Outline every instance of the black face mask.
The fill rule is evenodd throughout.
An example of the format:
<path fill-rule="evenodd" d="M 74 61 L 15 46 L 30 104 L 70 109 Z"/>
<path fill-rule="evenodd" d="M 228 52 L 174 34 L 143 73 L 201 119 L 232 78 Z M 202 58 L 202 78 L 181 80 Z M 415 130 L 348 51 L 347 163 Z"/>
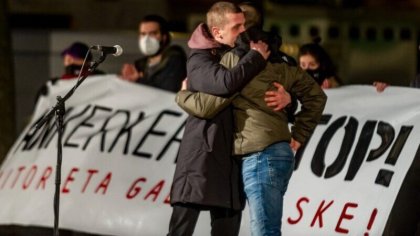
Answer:
<path fill-rule="evenodd" d="M 75 75 L 75 76 L 79 75 L 82 66 L 78 65 L 69 65 L 65 67 L 65 74 L 68 75 Z"/>
<path fill-rule="evenodd" d="M 308 70 L 304 70 L 320 85 L 321 85 L 325 79 L 325 76 L 320 69 L 314 69 L 316 70 L 310 69 L 306 69 Z"/>

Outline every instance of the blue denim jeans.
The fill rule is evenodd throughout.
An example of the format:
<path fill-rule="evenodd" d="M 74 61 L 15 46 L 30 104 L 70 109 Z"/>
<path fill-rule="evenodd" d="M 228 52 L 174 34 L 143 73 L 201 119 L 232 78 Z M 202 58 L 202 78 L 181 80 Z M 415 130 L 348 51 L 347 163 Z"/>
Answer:
<path fill-rule="evenodd" d="M 269 146 L 262 151 L 250 154 L 243 157 L 242 168 L 242 173 L 245 192 L 250 212 L 251 236 L 277 236 L 281 235 L 281 222 L 283 207 L 283 197 L 287 189 L 288 183 L 293 171 L 294 163 L 294 155 L 288 142 L 279 142 Z"/>

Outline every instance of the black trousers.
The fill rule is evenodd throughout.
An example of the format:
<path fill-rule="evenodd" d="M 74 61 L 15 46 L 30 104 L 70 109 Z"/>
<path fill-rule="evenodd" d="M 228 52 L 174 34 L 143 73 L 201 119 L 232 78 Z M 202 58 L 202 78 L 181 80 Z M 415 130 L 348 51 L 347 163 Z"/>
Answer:
<path fill-rule="evenodd" d="M 396 200 L 392 209 L 384 231 L 384 236 L 420 236 L 420 145 L 416 155 L 416 156 L 403 182 L 400 190 L 397 196 Z"/>
<path fill-rule="evenodd" d="M 215 207 L 205 207 L 189 204 L 181 204 L 179 203 L 174 205 L 169 227 L 169 232 L 167 236 L 192 236 L 201 210 L 207 210 L 210 212 L 211 222 L 211 236 L 236 236 L 239 234 L 242 212 L 241 210 L 234 210 L 225 208 Z"/>

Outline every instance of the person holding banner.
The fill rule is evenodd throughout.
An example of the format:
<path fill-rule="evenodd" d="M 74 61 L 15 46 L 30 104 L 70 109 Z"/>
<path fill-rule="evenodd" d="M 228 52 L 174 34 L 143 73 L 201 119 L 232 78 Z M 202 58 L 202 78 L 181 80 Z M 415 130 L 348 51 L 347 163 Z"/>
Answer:
<path fill-rule="evenodd" d="M 415 235 L 420 235 L 420 161 L 420 156 L 416 155 L 404 179 L 387 222 L 383 236 Z M 420 88 L 420 74 L 418 74 L 415 79 L 410 82 L 410 87 L 415 88 Z"/>
<path fill-rule="evenodd" d="M 244 188 L 250 211 L 251 227 L 252 236 L 265 235 L 281 235 L 281 223 L 283 207 L 283 197 L 294 168 L 294 156 L 292 150 L 297 151 L 301 144 L 305 142 L 314 130 L 321 117 L 326 101 L 326 96 L 318 84 L 306 73 L 301 69 L 295 66 L 291 66 L 282 59 L 282 54 L 276 54 L 274 50 L 280 48 L 280 42 L 268 33 L 264 32 L 258 27 L 249 27 L 245 33 L 241 34 L 237 41 L 237 47 L 223 56 L 221 63 L 229 68 L 235 65 L 248 50 L 249 41 L 266 40 L 272 50 L 266 68 L 261 72 L 242 89 L 240 93 L 229 98 L 218 97 L 203 93 L 194 93 L 187 91 L 180 91 L 177 96 L 178 105 L 190 114 L 205 119 L 210 119 L 220 111 L 230 104 L 234 107 L 235 128 L 234 135 L 234 154 L 242 158 L 242 172 Z M 289 132 L 287 111 L 274 111 L 266 106 L 262 98 L 264 94 L 274 81 L 283 85 L 287 92 L 295 95 L 302 104 L 302 110 L 296 114 L 296 118 L 292 128 L 292 133 Z"/>
<path fill-rule="evenodd" d="M 124 64 L 122 68 L 121 75 L 122 79 L 162 89 L 173 92 L 177 92 L 181 87 L 182 82 L 186 76 L 186 56 L 184 50 L 179 45 L 170 45 L 171 41 L 171 37 L 167 21 L 162 17 L 158 15 L 147 15 L 140 21 L 139 28 L 139 48 L 144 56 L 133 63 L 135 64 Z"/>
<path fill-rule="evenodd" d="M 63 58 L 64 72 L 59 79 L 72 79 L 76 78 L 80 75 L 82 76 L 88 73 L 89 66 L 93 59 L 92 53 L 90 51 L 89 46 L 84 43 L 80 42 L 75 42 L 62 51 L 61 55 Z M 96 69 L 89 74 L 100 75 L 105 74 L 104 72 Z M 84 62 L 86 67 L 82 68 L 82 67 Z M 79 72 L 83 69 L 82 73 Z"/>
<path fill-rule="evenodd" d="M 299 66 L 309 74 L 310 74 L 315 81 L 324 89 L 333 88 L 338 87 L 341 83 L 341 82 L 336 73 L 336 69 L 329 54 L 320 45 L 321 38 L 317 36 L 312 43 L 308 43 L 303 45 L 299 48 L 298 58 L 299 62 Z"/>
<path fill-rule="evenodd" d="M 300 67 L 311 75 L 322 88 L 326 89 L 339 87 L 342 83 L 336 72 L 336 69 L 330 56 L 322 46 L 320 45 L 321 39 L 320 37 L 316 37 L 312 43 L 308 43 L 303 45 L 299 48 L 298 58 Z M 372 86 L 375 86 L 377 92 L 383 92 L 388 85 L 386 82 L 375 81 Z"/>
<path fill-rule="evenodd" d="M 173 210 L 170 221 L 168 236 L 187 236 L 193 234 L 200 211 L 209 209 L 211 220 L 211 235 L 220 236 L 227 235 L 238 236 L 241 219 L 241 212 L 244 207 L 244 199 L 240 176 L 240 166 L 238 160 L 231 157 L 232 149 L 233 125 L 232 108 L 228 107 L 211 119 L 201 119 L 190 115 L 186 122 L 184 133 L 180 146 L 170 196 L 170 200 Z M 261 42 L 251 43 L 251 48 L 237 65 L 231 69 L 227 69 L 219 63 L 222 55 L 236 45 L 235 41 L 238 35 L 245 30 L 244 26 L 245 20 L 244 15 L 240 8 L 232 3 L 226 2 L 215 2 L 207 13 L 207 23 L 200 24 L 193 33 L 188 43 L 191 49 L 187 64 L 188 89 L 192 91 L 200 91 L 220 96 L 230 96 L 241 88 L 255 76 L 265 67 L 269 52 L 266 44 Z"/>
<path fill-rule="evenodd" d="M 37 92 L 35 101 L 38 101 L 39 97 L 48 95 L 48 83 L 51 83 L 51 85 L 55 85 L 59 80 L 68 80 L 75 79 L 88 73 L 89 66 L 92 61 L 93 57 L 88 45 L 82 42 L 76 41 L 70 45 L 61 52 L 61 55 L 63 59 L 64 72 L 60 77 L 56 77 L 52 78 L 40 88 Z M 96 69 L 89 74 L 96 75 L 102 75 L 106 73 L 98 69 Z M 83 68 L 81 67 L 85 64 Z"/>

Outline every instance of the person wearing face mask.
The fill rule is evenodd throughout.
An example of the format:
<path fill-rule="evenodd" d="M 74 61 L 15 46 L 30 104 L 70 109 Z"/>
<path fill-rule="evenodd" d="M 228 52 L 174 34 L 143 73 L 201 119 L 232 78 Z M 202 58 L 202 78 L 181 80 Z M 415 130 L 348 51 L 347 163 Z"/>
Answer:
<path fill-rule="evenodd" d="M 80 75 L 84 75 L 88 72 L 89 64 L 92 60 L 92 54 L 89 50 L 89 47 L 85 43 L 79 42 L 75 42 L 63 51 L 61 55 L 63 58 L 64 72 L 59 79 L 71 79 L 76 78 Z M 96 70 L 90 74 L 104 74 L 104 72 L 99 70 L 95 69 Z M 83 63 L 86 57 L 86 62 L 82 73 L 80 73 L 82 69 Z"/>
<path fill-rule="evenodd" d="M 318 37 L 313 40 L 313 43 L 304 44 L 300 47 L 298 56 L 299 62 L 300 67 L 309 73 L 323 89 L 326 89 L 339 87 L 342 82 L 338 76 L 334 65 L 331 58 L 322 46 L 320 46 L 321 39 L 322 38 Z M 373 85 L 378 93 L 383 92 L 388 85 L 387 83 L 379 81 L 374 81 Z"/>
<path fill-rule="evenodd" d="M 87 75 L 89 67 L 89 63 L 91 62 L 93 57 L 91 52 L 89 50 L 89 46 L 82 42 L 74 42 L 68 47 L 64 49 L 61 53 L 63 60 L 64 72 L 61 76 L 52 78 L 48 81 L 54 85 L 60 79 L 64 80 L 75 79 L 81 76 Z M 36 102 L 40 96 L 44 96 L 48 94 L 48 89 L 47 84 L 44 84 L 38 91 L 36 95 Z M 105 74 L 103 71 L 96 69 L 89 75 L 94 75 Z M 81 73 L 84 60 L 85 64 Z"/>
<path fill-rule="evenodd" d="M 330 57 L 326 51 L 319 45 L 321 38 L 316 38 L 313 43 L 304 44 L 300 47 L 298 56 L 299 62 L 300 67 L 313 77 L 313 78 L 323 89 L 334 88 L 339 86 L 341 82 L 336 73 L 336 70 L 332 61 Z"/>
<path fill-rule="evenodd" d="M 139 83 L 173 92 L 177 92 L 181 88 L 182 82 L 186 76 L 186 55 L 184 51 L 180 46 L 174 45 L 170 45 L 171 39 L 168 27 L 168 24 L 164 18 L 158 15 L 147 15 L 140 21 L 139 28 L 139 38 L 138 45 L 143 57 L 135 61 L 134 64 L 124 64 L 122 68 L 121 75 L 122 79 Z"/>

